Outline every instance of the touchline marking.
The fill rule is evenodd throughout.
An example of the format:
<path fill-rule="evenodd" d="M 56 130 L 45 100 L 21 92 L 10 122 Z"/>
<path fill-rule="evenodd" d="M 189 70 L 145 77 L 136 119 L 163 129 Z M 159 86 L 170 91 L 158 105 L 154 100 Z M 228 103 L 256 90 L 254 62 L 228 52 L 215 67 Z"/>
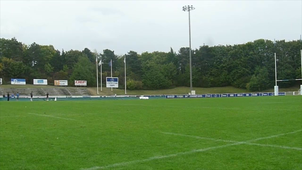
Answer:
<path fill-rule="evenodd" d="M 4 118 L 15 117 L 19 118 L 20 117 L 27 117 L 25 116 L 0 116 L 0 118 Z"/>
<path fill-rule="evenodd" d="M 302 151 L 302 148 L 296 147 L 292 147 L 286 146 L 276 145 L 264 144 L 252 143 L 246 142 L 243 144 L 250 145 L 258 146 L 269 147 L 280 148 L 284 149 L 295 150 Z"/>
<path fill-rule="evenodd" d="M 302 130 L 296 130 L 298 131 L 291 132 L 284 134 L 275 135 L 267 137 L 258 138 L 253 140 L 245 141 L 247 142 L 242 142 L 243 144 L 259 146 L 268 147 L 273 147 L 286 149 L 297 150 L 302 150 L 302 148 L 297 147 L 293 147 L 277 145 L 264 144 L 252 143 L 251 142 L 260 140 L 272 138 L 281 136 L 289 134 L 297 133 L 302 131 Z M 189 135 L 175 133 L 165 132 L 161 132 L 164 134 L 179 136 L 189 137 L 192 138 L 208 140 L 220 142 L 227 142 L 236 143 L 240 141 L 225 140 L 212 138 L 202 137 L 197 136 Z"/>
<path fill-rule="evenodd" d="M 226 142 L 235 143 L 239 141 L 227 140 L 219 139 L 204 137 L 189 135 L 175 133 L 169 132 L 161 132 L 161 133 L 169 135 L 181 136 L 193 138 L 200 139 L 209 140 L 219 142 Z"/>
<path fill-rule="evenodd" d="M 112 168 L 122 166 L 126 166 L 132 164 L 140 163 L 145 162 L 149 162 L 149 161 L 162 159 L 174 157 L 196 153 L 204 152 L 206 151 L 213 150 L 226 147 L 244 144 L 253 144 L 248 142 L 263 140 L 261 139 L 266 139 L 273 138 L 289 134 L 292 134 L 297 133 L 302 131 L 302 129 L 301 129 L 296 131 L 285 133 L 264 137 L 259 138 L 251 140 L 249 140 L 241 142 L 236 142 L 228 144 L 217 146 L 200 149 L 188 151 L 186 152 L 181 152 L 173 154 L 158 156 L 152 157 L 145 159 L 117 163 L 104 166 L 97 166 L 89 168 L 83 168 L 80 170 L 94 170 Z M 213 138 L 203 138 L 205 139 L 214 140 Z M 285 148 L 286 147 L 280 146 L 277 147 L 281 147 Z M 216 140 L 219 141 L 223 141 L 221 140 Z M 164 133 L 168 133 L 170 132 L 166 132 Z M 273 146 L 275 145 L 271 145 L 269 146 Z M 229 140 L 224 140 L 227 141 Z"/>
<path fill-rule="evenodd" d="M 260 140 L 274 138 L 286 135 L 290 134 L 299 133 L 297 132 L 302 132 L 302 129 L 298 130 L 291 132 L 280 134 L 270 136 L 266 137 L 259 138 L 247 141 L 248 142 L 259 141 Z"/>
<path fill-rule="evenodd" d="M 236 145 L 240 145 L 242 143 L 240 142 L 236 142 L 238 143 L 233 143 L 219 146 L 211 147 L 200 149 L 184 152 L 183 152 L 172 154 L 160 156 L 151 157 L 146 159 L 137 160 L 126 162 L 117 163 L 105 166 L 98 166 L 90 168 L 85 168 L 81 170 L 94 170 L 103 169 L 112 168 L 120 166 L 126 166 L 132 164 L 146 162 L 154 160 L 165 159 L 165 158 L 178 157 L 176 156 L 191 154 L 200 152 L 204 152 L 210 150 L 227 147 L 230 146 Z"/>
<path fill-rule="evenodd" d="M 155 107 L 162 107 L 162 106 L 146 105 L 130 104 L 119 104 L 117 105 L 127 106 L 131 105 L 132 106 L 140 106 Z M 206 109 L 216 109 L 217 107 L 199 106 L 197 107 L 191 107 L 191 108 Z M 243 110 L 240 108 L 231 108 L 225 107 L 221 108 L 221 107 L 218 109 L 229 110 Z M 181 108 L 184 106 L 164 106 L 167 108 Z"/>
<path fill-rule="evenodd" d="M 189 108 L 205 109 L 211 109 L 228 110 L 246 110 L 245 108 L 241 108 L 227 107 L 213 107 L 203 106 L 200 106 L 196 107 L 191 107 Z M 285 111 L 292 110 L 290 109 L 271 109 L 273 108 L 267 109 L 263 109 L 259 110 L 258 108 L 251 108 L 247 110 L 250 111 L 256 111 L 260 112 L 265 111 L 273 111 L 271 110 L 281 111 L 279 110 Z M 117 105 L 126 106 L 138 106 L 155 107 L 162 107 L 162 106 L 146 105 L 130 104 L 119 104 Z M 164 106 L 167 108 L 181 108 L 184 106 Z"/>
<path fill-rule="evenodd" d="M 29 114 L 43 117 L 48 117 L 60 119 L 67 120 L 74 120 L 76 119 L 66 118 L 60 117 L 48 115 L 37 114 L 33 113 L 27 113 Z"/>

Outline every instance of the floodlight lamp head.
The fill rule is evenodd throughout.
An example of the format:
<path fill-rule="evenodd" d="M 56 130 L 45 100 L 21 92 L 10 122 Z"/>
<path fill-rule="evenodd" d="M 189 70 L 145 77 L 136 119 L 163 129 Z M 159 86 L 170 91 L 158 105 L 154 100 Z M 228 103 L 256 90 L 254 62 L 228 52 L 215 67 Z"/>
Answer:
<path fill-rule="evenodd" d="M 187 10 L 187 6 L 183 6 L 183 11 L 186 11 Z"/>

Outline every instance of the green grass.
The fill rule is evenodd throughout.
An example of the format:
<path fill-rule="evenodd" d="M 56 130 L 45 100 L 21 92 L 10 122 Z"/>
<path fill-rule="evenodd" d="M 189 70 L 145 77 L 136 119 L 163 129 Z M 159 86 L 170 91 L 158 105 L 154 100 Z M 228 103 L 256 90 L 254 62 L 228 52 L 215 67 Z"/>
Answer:
<path fill-rule="evenodd" d="M 69 101 L 47 102 L 0 102 L 0 170 L 19 170 L 51 170 L 55 169 L 70 170 L 90 169 L 147 170 L 156 170 L 161 169 L 172 170 L 195 169 L 218 170 L 302 170 L 302 96 L 297 96 L 278 97 L 224 98 L 192 99 L 169 99 L 135 100 Z M 249 143 L 237 143 L 243 141 Z"/>

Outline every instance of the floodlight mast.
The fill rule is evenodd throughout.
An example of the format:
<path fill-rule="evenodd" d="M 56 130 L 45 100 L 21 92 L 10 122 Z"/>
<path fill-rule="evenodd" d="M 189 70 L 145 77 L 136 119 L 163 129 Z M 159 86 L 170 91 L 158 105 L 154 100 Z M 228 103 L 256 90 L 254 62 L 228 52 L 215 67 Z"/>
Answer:
<path fill-rule="evenodd" d="M 275 86 L 277 86 L 277 60 L 276 53 L 274 53 L 275 67 Z"/>
<path fill-rule="evenodd" d="M 101 56 L 99 64 L 100 68 L 100 80 L 101 92 L 102 90 L 102 64 L 103 64 L 102 60 L 102 56 Z"/>
<path fill-rule="evenodd" d="M 279 94 L 279 89 L 277 83 L 278 82 L 277 75 L 277 63 L 276 48 L 276 41 L 274 41 L 274 49 L 275 53 L 274 54 L 275 68 L 275 81 L 274 92 L 274 96 L 278 96 Z"/>
<path fill-rule="evenodd" d="M 300 66 L 301 70 L 301 80 L 302 78 L 302 49 L 300 50 L 301 60 L 301 64 L 300 62 L 301 66 L 301 68 Z M 302 48 L 302 33 L 300 36 L 300 42 Z M 301 34 L 302 32 L 302 22 L 301 24 Z M 302 15 L 302 10 L 301 13 Z M 300 90 L 302 91 L 302 89 Z M 300 93 L 302 94 L 302 92 Z"/>
<path fill-rule="evenodd" d="M 192 6 L 194 5 L 185 5 L 187 6 L 183 6 L 183 11 L 188 11 L 189 27 L 189 54 L 190 70 L 190 94 L 192 91 L 192 64 L 191 49 L 191 30 L 190 15 L 190 11 L 196 9 Z"/>
<path fill-rule="evenodd" d="M 302 78 L 302 49 L 300 50 L 301 58 L 301 80 Z M 300 85 L 300 95 L 302 95 L 302 82 Z M 301 42 L 302 44 L 302 41 Z"/>
<path fill-rule="evenodd" d="M 97 88 L 97 92 L 96 90 L 97 94 L 99 94 L 98 83 L 98 56 L 97 52 L 95 52 L 96 58 L 96 78 L 97 86 L 96 84 Z"/>

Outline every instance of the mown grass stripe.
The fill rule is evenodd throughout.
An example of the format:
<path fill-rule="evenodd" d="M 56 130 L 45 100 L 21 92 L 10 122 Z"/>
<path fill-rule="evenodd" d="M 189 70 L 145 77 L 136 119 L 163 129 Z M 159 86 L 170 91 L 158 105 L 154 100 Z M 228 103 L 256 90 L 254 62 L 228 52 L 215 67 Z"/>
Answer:
<path fill-rule="evenodd" d="M 302 131 L 302 129 L 296 131 L 285 133 L 263 137 L 245 141 L 228 144 L 217 146 L 200 149 L 185 152 L 181 152 L 173 154 L 158 156 L 152 157 L 145 159 L 137 160 L 126 162 L 117 163 L 109 165 L 103 166 L 97 166 L 89 168 L 85 168 L 81 170 L 94 170 L 111 168 L 123 166 L 126 166 L 132 164 L 141 163 L 156 160 L 168 158 L 175 157 L 183 155 L 198 153 L 216 149 L 223 148 L 231 146 L 246 144 L 253 144 L 248 142 L 263 140 L 264 139 L 276 138 L 285 135 L 297 133 Z M 203 139 L 207 139 L 214 140 L 213 138 L 201 138 Z M 222 141 L 220 140 L 215 140 L 218 141 Z"/>
<path fill-rule="evenodd" d="M 58 119 L 69 120 L 75 121 L 77 119 L 66 118 L 55 116 L 49 115 L 45 115 L 32 113 L 28 113 L 28 114 L 37 116 L 46 117 L 54 118 Z"/>

